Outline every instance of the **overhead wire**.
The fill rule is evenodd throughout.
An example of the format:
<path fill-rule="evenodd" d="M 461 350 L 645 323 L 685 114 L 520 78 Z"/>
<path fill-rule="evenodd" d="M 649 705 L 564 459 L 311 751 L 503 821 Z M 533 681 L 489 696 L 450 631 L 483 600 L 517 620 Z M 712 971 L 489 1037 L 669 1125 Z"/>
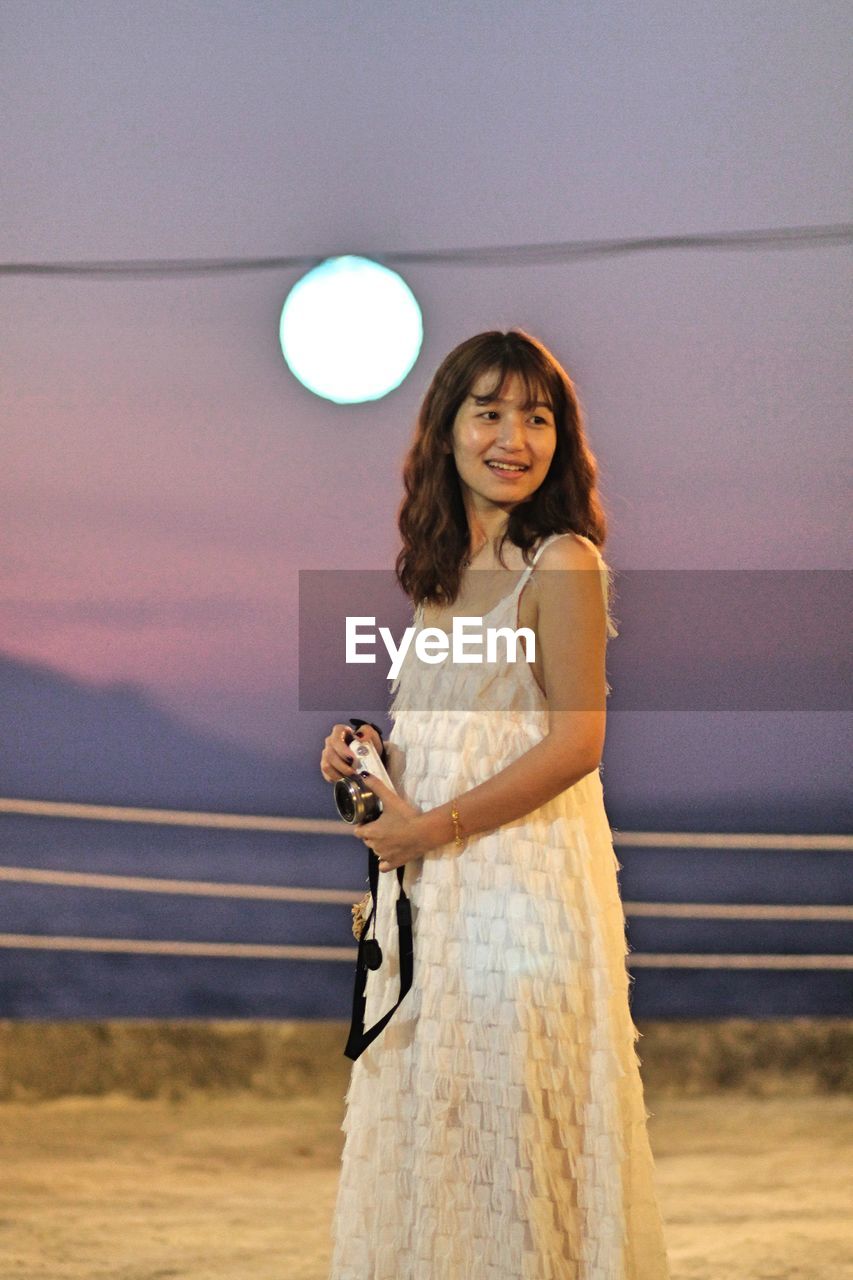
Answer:
<path fill-rule="evenodd" d="M 446 266 L 503 266 L 544 265 L 645 252 L 668 250 L 743 250 L 827 247 L 853 242 L 853 223 L 840 223 L 687 234 L 419 250 L 365 251 L 358 254 L 387 266 L 427 265 Z M 10 262 L 0 263 L 0 277 L 60 276 L 95 279 L 162 278 L 181 276 L 204 276 L 277 270 L 310 269 L 333 257 L 349 255 L 339 253 L 199 258 Z"/>

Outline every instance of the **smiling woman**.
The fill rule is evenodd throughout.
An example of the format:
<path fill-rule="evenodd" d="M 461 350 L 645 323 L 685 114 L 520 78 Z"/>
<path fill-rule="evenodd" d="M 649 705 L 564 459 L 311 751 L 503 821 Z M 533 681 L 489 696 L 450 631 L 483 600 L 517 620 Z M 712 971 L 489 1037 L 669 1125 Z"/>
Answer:
<path fill-rule="evenodd" d="M 371 929 L 384 957 L 378 968 L 360 965 L 366 1027 L 382 1029 L 371 1038 L 355 1025 L 341 1173 L 335 1217 L 332 1280 L 432 1280 L 433 1276 L 513 1280 L 666 1280 L 669 1275 L 629 999 L 625 925 L 599 767 L 606 733 L 606 639 L 616 634 L 609 614 L 611 575 L 600 553 L 607 525 L 596 491 L 596 462 L 589 449 L 573 384 L 556 359 L 528 334 L 483 333 L 458 346 L 439 367 L 425 398 L 405 467 L 397 577 L 415 606 L 411 642 L 392 685 L 392 730 L 385 745 L 375 729 L 361 731 L 385 749 L 392 786 L 365 775 L 383 807 L 379 817 L 351 828 L 371 849 L 371 881 L 378 885 Z M 536 648 L 529 661 L 418 661 L 418 647 L 464 617 L 487 617 L 493 630 L 529 628 Z M 342 725 L 327 737 L 320 768 L 329 782 L 355 772 Z M 410 916 L 413 961 L 399 946 L 399 906 Z M 399 1001 L 402 972 L 411 973 L 409 994 Z M 496 580 L 497 592 L 484 592 L 482 580 Z"/>

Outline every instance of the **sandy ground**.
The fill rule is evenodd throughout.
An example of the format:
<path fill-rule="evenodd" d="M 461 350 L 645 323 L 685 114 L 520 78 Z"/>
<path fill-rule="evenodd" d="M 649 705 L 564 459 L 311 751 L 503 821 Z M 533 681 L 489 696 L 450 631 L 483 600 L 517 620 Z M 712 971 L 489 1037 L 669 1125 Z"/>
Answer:
<path fill-rule="evenodd" d="M 337 1182 L 343 1099 L 327 1093 L 288 1101 L 244 1095 L 193 1094 L 177 1100 L 133 1100 L 121 1095 L 0 1104 L 0 1278 L 17 1280 L 328 1280 L 329 1228 Z M 853 1246 L 846 1221 L 853 1160 L 853 1103 L 843 1095 L 764 1098 L 732 1093 L 689 1098 L 646 1095 L 674 1280 L 846 1280 L 853 1275 Z"/>

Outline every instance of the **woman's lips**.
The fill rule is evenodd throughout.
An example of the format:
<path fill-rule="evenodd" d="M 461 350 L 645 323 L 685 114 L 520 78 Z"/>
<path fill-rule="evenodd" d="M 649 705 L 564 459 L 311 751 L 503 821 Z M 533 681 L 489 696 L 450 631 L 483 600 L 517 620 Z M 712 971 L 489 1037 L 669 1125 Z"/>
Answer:
<path fill-rule="evenodd" d="M 522 465 L 517 469 L 515 464 L 509 464 L 506 468 L 487 461 L 485 464 L 491 473 L 505 480 L 512 480 L 526 475 L 529 469 L 526 465 Z"/>

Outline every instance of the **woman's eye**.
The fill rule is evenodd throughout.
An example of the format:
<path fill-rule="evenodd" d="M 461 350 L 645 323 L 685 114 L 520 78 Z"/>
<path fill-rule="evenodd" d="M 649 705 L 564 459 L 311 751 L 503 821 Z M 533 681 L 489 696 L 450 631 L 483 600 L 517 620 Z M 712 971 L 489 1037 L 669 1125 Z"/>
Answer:
<path fill-rule="evenodd" d="M 530 424 L 538 427 L 550 425 L 548 420 L 540 415 L 533 415 L 533 417 L 529 420 Z M 479 416 L 490 421 L 499 418 L 499 411 L 490 410 L 480 411 Z"/>

